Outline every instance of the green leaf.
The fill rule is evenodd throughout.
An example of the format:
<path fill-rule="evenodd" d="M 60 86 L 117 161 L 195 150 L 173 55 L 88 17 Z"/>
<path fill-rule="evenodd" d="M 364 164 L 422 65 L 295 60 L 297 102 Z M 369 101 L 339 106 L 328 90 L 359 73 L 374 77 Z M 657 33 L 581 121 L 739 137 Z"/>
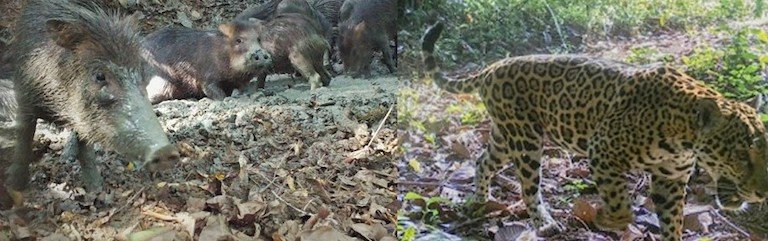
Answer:
<path fill-rule="evenodd" d="M 406 200 L 411 200 L 424 199 L 424 197 L 419 194 L 412 192 L 407 192 L 404 198 Z"/>
<path fill-rule="evenodd" d="M 768 33 L 764 30 L 759 29 L 756 34 L 758 39 L 764 43 L 768 43 Z"/>
<path fill-rule="evenodd" d="M 431 204 L 432 203 L 438 203 L 447 202 L 447 199 L 443 198 L 439 196 L 435 196 L 427 199 L 427 205 Z"/>
<path fill-rule="evenodd" d="M 402 239 L 399 240 L 406 241 L 411 241 L 415 240 L 416 234 L 417 234 L 417 230 L 413 227 L 408 227 L 403 234 Z"/>
<path fill-rule="evenodd" d="M 418 160 L 414 158 L 414 159 L 409 160 L 408 164 L 415 172 L 420 173 L 422 172 L 421 164 Z"/>
<path fill-rule="evenodd" d="M 760 114 L 761 121 L 764 122 L 768 122 L 768 114 Z"/>

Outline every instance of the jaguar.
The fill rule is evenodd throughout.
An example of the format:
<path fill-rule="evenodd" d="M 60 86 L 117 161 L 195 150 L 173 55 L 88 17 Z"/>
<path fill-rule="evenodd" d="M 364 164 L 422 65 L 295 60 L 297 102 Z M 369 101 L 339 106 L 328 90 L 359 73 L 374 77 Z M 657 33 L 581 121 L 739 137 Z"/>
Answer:
<path fill-rule="evenodd" d="M 444 28 L 441 22 L 428 28 L 421 41 L 422 60 L 427 74 L 439 88 L 451 93 L 478 93 L 491 119 L 490 143 L 476 165 L 474 201 L 486 202 L 492 176 L 511 162 L 520 181 L 522 197 L 532 222 L 541 234 L 561 232 L 564 227 L 552 218 L 540 190 L 542 146 L 545 140 L 590 160 L 589 169 L 603 203 L 593 223 L 600 229 L 611 231 L 623 230 L 634 220 L 625 173 L 638 170 L 651 173 L 649 196 L 655 205 L 663 240 L 681 240 L 683 228 L 683 210 L 688 182 L 697 166 L 703 168 L 713 178 L 717 191 L 716 204 L 724 210 L 741 210 L 749 203 L 762 202 L 768 193 L 768 150 L 764 126 L 755 109 L 747 104 L 731 100 L 681 71 L 666 65 L 637 66 L 610 60 L 577 55 L 531 55 L 506 58 L 495 62 L 475 73 L 459 78 L 452 78 L 442 72 L 435 51 L 435 45 Z"/>

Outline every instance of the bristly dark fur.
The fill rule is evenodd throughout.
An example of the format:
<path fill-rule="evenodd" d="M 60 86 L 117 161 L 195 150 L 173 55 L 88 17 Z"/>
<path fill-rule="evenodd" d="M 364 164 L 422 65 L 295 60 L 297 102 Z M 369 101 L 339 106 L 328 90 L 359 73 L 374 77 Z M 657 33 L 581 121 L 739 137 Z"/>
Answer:
<path fill-rule="evenodd" d="M 140 59 L 138 55 L 142 39 L 137 30 L 137 26 L 131 18 L 121 18 L 119 13 L 115 10 L 106 10 L 93 1 L 75 0 L 29 0 L 21 18 L 31 20 L 27 23 L 20 22 L 19 32 L 27 32 L 26 36 L 33 35 L 40 26 L 45 26 L 45 22 L 51 20 L 58 20 L 68 22 L 82 27 L 81 31 L 87 32 L 87 36 L 94 38 L 91 42 L 99 49 L 103 51 L 103 56 L 110 56 L 116 58 L 106 60 L 119 64 L 126 64 Z M 47 41 L 47 36 L 37 36 L 35 40 L 42 41 Z M 26 42 L 17 44 L 38 44 L 31 41 Z M 134 52 L 137 56 L 132 56 Z"/>
<path fill-rule="evenodd" d="M 10 121 L 14 119 L 17 105 L 13 89 L 13 83 L 9 80 L 4 80 L 0 79 L 0 121 Z"/>

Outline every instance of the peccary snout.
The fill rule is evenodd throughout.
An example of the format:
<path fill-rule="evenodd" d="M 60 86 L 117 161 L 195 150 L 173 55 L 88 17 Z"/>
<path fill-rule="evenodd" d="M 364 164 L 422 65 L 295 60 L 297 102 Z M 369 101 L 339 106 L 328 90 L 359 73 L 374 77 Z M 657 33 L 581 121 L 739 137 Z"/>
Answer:
<path fill-rule="evenodd" d="M 169 144 L 156 149 L 151 149 L 147 155 L 143 165 L 147 170 L 152 171 L 161 171 L 167 169 L 172 168 L 175 163 L 180 159 L 180 154 L 178 150 L 174 145 Z"/>
<path fill-rule="evenodd" d="M 264 49 L 258 49 L 260 50 L 256 50 L 252 55 L 252 58 L 257 61 L 263 61 L 263 64 L 271 64 L 271 56 L 268 52 L 263 50 Z"/>

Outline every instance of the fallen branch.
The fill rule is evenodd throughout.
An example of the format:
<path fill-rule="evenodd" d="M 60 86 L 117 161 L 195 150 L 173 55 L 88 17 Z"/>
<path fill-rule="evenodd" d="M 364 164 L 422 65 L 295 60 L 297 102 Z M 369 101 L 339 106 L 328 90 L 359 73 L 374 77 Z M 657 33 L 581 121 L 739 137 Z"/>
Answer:
<path fill-rule="evenodd" d="M 165 221 L 172 221 L 179 222 L 181 221 L 177 218 L 173 216 L 162 214 L 151 211 L 142 211 L 142 214 L 148 216 Z"/>
<path fill-rule="evenodd" d="M 303 215 L 307 215 L 309 214 L 305 211 L 298 208 L 294 206 L 290 203 L 280 197 L 277 193 L 272 190 L 270 190 L 271 192 L 278 200 L 283 202 L 288 206 L 299 212 Z"/>
<path fill-rule="evenodd" d="M 391 113 L 394 107 L 394 105 L 391 105 L 388 111 L 383 119 L 382 119 L 377 128 L 372 135 L 372 136 L 365 148 L 369 148 L 372 143 L 375 139 L 381 129 Z"/>
<path fill-rule="evenodd" d="M 712 210 L 712 213 L 722 220 L 723 222 L 735 230 L 740 234 L 741 234 L 746 237 L 750 237 L 750 234 L 731 222 L 725 217 L 721 214 L 720 214 L 719 210 Z"/>

